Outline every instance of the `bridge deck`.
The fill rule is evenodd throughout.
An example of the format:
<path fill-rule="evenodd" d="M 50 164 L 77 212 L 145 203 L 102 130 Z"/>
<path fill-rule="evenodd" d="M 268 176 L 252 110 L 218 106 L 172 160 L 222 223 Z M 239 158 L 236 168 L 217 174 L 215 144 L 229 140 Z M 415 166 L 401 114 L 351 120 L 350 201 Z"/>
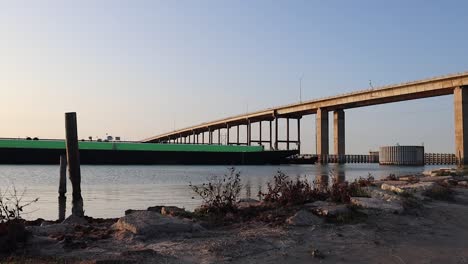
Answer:
<path fill-rule="evenodd" d="M 248 122 L 269 121 L 279 117 L 285 117 L 296 118 L 311 114 L 315 114 L 319 108 L 330 110 L 346 109 L 373 105 L 438 96 L 452 94 L 455 87 L 464 86 L 468 86 L 468 72 L 460 73 L 416 81 L 393 85 L 385 86 L 378 88 L 365 90 L 334 96 L 297 103 L 263 110 L 241 115 L 226 118 L 193 126 L 152 137 L 142 140 L 142 142 L 156 142 L 160 140 L 167 140 L 174 136 L 178 137 L 191 135 L 194 133 L 200 133 L 223 128 L 248 124 Z"/>

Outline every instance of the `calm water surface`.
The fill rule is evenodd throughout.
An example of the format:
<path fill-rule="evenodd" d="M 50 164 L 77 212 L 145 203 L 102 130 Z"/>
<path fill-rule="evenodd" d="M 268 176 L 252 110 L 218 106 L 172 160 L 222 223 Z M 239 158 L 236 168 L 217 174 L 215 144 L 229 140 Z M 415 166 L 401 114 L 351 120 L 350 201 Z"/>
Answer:
<path fill-rule="evenodd" d="M 228 166 L 82 166 L 82 191 L 86 214 L 95 217 L 121 217 L 126 209 L 145 209 L 150 206 L 159 205 L 173 205 L 192 210 L 201 203 L 195 195 L 188 186 L 190 182 L 194 184 L 199 184 L 204 182 L 211 176 L 227 174 Z M 328 165 L 292 165 L 270 166 L 237 166 L 236 169 L 240 171 L 244 188 L 241 195 L 256 198 L 257 194 L 273 176 L 277 171 L 281 171 L 291 176 L 305 176 L 312 182 L 317 175 L 333 173 L 344 175 L 348 181 L 360 177 L 365 177 L 370 173 L 376 178 L 384 177 L 392 173 L 398 175 L 421 172 L 429 169 L 438 168 L 441 166 L 410 167 L 382 166 L 376 164 L 348 164 L 344 165 L 330 164 Z M 39 165 L 0 165 L 0 188 L 3 192 L 8 186 L 14 186 L 19 190 L 26 190 L 24 201 L 39 197 L 39 201 L 26 209 L 27 213 L 23 218 L 30 219 L 40 218 L 49 219 L 56 219 L 58 215 L 58 196 L 59 166 Z M 71 213 L 71 186 L 68 181 L 67 206 L 67 216 Z"/>

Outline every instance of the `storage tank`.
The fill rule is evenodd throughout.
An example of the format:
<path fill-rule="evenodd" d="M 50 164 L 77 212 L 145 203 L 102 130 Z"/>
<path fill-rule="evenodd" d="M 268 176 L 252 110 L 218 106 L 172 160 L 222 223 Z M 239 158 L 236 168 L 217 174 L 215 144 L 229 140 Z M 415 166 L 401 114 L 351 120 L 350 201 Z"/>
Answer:
<path fill-rule="evenodd" d="M 402 146 L 396 145 L 398 146 L 386 146 L 380 147 L 379 156 L 379 164 L 384 165 L 424 165 L 424 146 Z"/>

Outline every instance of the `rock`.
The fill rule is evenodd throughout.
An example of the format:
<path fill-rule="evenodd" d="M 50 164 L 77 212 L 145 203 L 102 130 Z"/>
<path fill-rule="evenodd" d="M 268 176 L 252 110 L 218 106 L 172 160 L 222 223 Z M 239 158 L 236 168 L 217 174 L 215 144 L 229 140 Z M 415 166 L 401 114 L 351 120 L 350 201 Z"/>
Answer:
<path fill-rule="evenodd" d="M 161 211 L 164 206 L 151 206 L 153 207 L 149 207 L 148 206 L 147 211 L 158 212 L 156 213 L 161 213 Z"/>
<path fill-rule="evenodd" d="M 305 204 L 305 208 L 306 207 L 313 212 L 319 215 L 323 216 L 332 217 L 336 217 L 340 215 L 346 215 L 350 213 L 350 211 L 348 207 L 344 204 L 338 204 L 330 202 L 322 201 L 315 201 L 317 202 Z"/>
<path fill-rule="evenodd" d="M 416 182 L 421 178 L 425 176 L 421 174 L 413 174 L 415 175 L 411 175 L 399 176 L 398 179 L 399 181 Z"/>
<path fill-rule="evenodd" d="M 468 187 L 468 181 L 459 181 L 458 184 L 458 186 L 461 186 Z"/>
<path fill-rule="evenodd" d="M 383 190 L 379 188 L 373 187 L 365 187 L 365 191 L 369 194 L 370 197 L 380 199 L 388 202 L 395 201 L 401 201 L 402 197 L 392 192 Z"/>
<path fill-rule="evenodd" d="M 144 211 L 146 210 L 139 210 L 129 209 L 125 211 L 125 215 L 128 215 L 134 213 L 135 212 Z"/>
<path fill-rule="evenodd" d="M 451 176 L 456 176 L 457 174 L 457 170 L 453 168 L 442 168 L 440 169 L 431 171 L 430 175 L 428 176 L 434 177 Z"/>
<path fill-rule="evenodd" d="M 419 182 L 419 183 L 400 185 L 394 185 L 385 183 L 381 185 L 381 189 L 384 190 L 392 191 L 398 193 L 414 193 L 433 189 L 436 184 L 435 182 Z"/>
<path fill-rule="evenodd" d="M 468 181 L 468 176 L 453 176 L 453 179 L 457 181 Z"/>
<path fill-rule="evenodd" d="M 316 258 L 321 259 L 323 259 L 325 256 L 322 252 L 317 249 L 313 249 L 311 252 L 311 255 Z"/>
<path fill-rule="evenodd" d="M 425 170 L 427 171 L 423 171 L 422 174 L 426 176 L 430 176 L 432 173 L 432 171 L 430 170 Z"/>
<path fill-rule="evenodd" d="M 189 220 L 181 219 L 175 217 L 165 216 L 155 212 L 147 211 L 138 211 L 119 219 L 113 226 L 116 229 L 120 231 L 128 231 L 136 235 L 141 235 L 147 238 L 156 237 L 160 234 L 167 233 L 174 233 L 198 231 L 202 230 L 201 226 L 195 224 Z"/>
<path fill-rule="evenodd" d="M 259 200 L 248 198 L 243 198 L 242 200 L 241 198 L 238 204 L 238 207 L 241 208 L 253 207 L 261 205 L 261 202 Z"/>
<path fill-rule="evenodd" d="M 67 224 L 81 225 L 85 225 L 89 223 L 88 222 L 84 217 L 79 217 L 74 215 L 70 215 L 69 217 L 65 219 L 62 223 Z"/>
<path fill-rule="evenodd" d="M 375 198 L 357 197 L 351 197 L 351 202 L 352 204 L 365 209 L 378 210 L 379 210 L 391 213 L 402 213 L 404 210 L 403 206 L 399 203 L 395 201 L 389 202 L 379 199 Z"/>
<path fill-rule="evenodd" d="M 396 181 L 384 181 L 383 184 L 398 186 L 402 185 L 406 185 L 409 183 L 405 181 L 394 180 Z"/>
<path fill-rule="evenodd" d="M 446 179 L 442 181 L 444 182 L 443 183 L 449 186 L 453 186 L 458 185 L 458 181 L 457 181 L 453 179 Z"/>
<path fill-rule="evenodd" d="M 163 215 L 167 215 L 174 216 L 181 215 L 185 213 L 186 213 L 185 209 L 180 208 L 175 206 L 165 206 L 161 208 L 161 214 Z"/>
<path fill-rule="evenodd" d="M 454 178 L 451 176 L 438 176 L 436 177 L 424 177 L 419 179 L 420 182 L 438 182 L 446 180 L 451 180 Z"/>
<path fill-rule="evenodd" d="M 418 179 L 417 177 L 409 176 L 402 176 L 404 177 L 399 177 L 399 181 L 405 181 L 410 182 L 417 181 Z"/>
<path fill-rule="evenodd" d="M 307 226 L 314 225 L 322 223 L 322 219 L 321 219 L 307 210 L 300 210 L 293 216 L 289 217 L 286 221 L 287 224 L 295 226 Z"/>

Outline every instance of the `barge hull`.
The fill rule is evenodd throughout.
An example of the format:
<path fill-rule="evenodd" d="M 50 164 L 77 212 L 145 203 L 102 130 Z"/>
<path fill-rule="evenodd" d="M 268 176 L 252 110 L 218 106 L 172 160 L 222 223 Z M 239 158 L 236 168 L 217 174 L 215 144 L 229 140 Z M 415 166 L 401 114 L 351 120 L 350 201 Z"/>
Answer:
<path fill-rule="evenodd" d="M 137 151 L 107 150 L 97 150 L 84 149 L 80 150 L 80 164 L 99 165 L 168 165 L 172 164 L 177 165 L 253 165 L 276 164 L 286 163 L 286 158 L 293 155 L 297 154 L 297 150 L 281 151 L 227 152 L 206 152 L 176 151 Z M 0 148 L 0 164 L 59 164 L 60 155 L 65 155 L 65 150 L 61 149 L 11 148 Z"/>

